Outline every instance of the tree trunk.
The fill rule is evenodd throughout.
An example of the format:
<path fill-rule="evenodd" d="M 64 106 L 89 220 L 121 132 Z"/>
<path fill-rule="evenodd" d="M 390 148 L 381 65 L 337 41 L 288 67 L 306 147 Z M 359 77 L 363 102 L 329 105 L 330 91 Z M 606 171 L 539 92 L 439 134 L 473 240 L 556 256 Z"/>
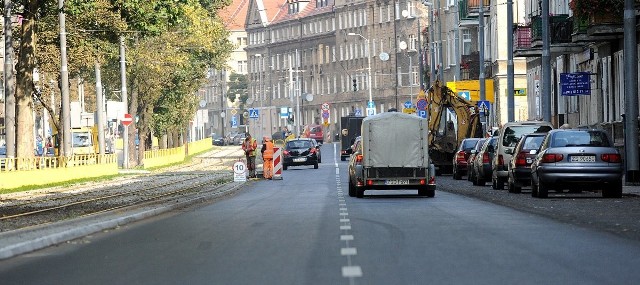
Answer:
<path fill-rule="evenodd" d="M 133 78 L 132 83 L 131 94 L 129 98 L 129 104 L 128 108 L 129 112 L 133 117 L 133 122 L 129 125 L 128 129 L 129 143 L 128 141 L 129 149 L 129 166 L 132 167 L 138 166 L 138 162 L 136 158 L 138 154 L 136 151 L 136 142 L 137 124 L 136 119 L 138 107 L 138 92 L 136 86 L 137 79 Z"/>
<path fill-rule="evenodd" d="M 168 137 L 170 137 L 166 134 L 164 134 L 159 140 L 159 149 L 167 149 L 168 143 Z"/>
<path fill-rule="evenodd" d="M 25 158 L 34 156 L 35 143 L 34 132 L 34 119 L 33 114 L 34 108 L 32 96 L 34 91 L 33 72 L 36 67 L 35 53 L 36 45 L 36 23 L 35 12 L 25 12 L 22 23 L 19 59 L 16 68 L 16 120 L 17 124 L 16 129 L 16 156 Z M 28 11 L 37 11 L 38 4 L 38 0 L 30 0 L 28 3 Z"/>

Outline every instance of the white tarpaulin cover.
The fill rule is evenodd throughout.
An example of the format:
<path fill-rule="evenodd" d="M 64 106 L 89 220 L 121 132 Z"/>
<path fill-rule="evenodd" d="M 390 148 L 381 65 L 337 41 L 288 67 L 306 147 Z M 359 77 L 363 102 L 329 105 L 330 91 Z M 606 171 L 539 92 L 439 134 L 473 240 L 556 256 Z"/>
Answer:
<path fill-rule="evenodd" d="M 363 165 L 365 168 L 370 167 L 428 167 L 428 148 L 427 144 L 428 134 L 428 123 L 426 119 L 413 115 L 406 114 L 398 112 L 386 112 L 376 115 L 367 117 L 363 120 L 362 127 L 363 159 Z"/>

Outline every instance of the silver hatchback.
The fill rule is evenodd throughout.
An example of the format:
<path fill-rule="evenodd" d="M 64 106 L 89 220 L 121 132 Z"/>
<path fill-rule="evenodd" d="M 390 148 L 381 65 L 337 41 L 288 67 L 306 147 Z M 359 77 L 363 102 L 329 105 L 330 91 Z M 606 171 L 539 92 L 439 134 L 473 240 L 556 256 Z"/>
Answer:
<path fill-rule="evenodd" d="M 561 193 L 565 188 L 577 193 L 583 190 L 602 190 L 602 197 L 618 198 L 622 196 L 622 185 L 623 167 L 621 155 L 618 150 L 614 148 L 609 137 L 604 130 L 578 129 L 559 129 L 550 131 L 545 137 L 539 151 L 531 165 L 532 196 L 546 198 L 551 189 Z"/>

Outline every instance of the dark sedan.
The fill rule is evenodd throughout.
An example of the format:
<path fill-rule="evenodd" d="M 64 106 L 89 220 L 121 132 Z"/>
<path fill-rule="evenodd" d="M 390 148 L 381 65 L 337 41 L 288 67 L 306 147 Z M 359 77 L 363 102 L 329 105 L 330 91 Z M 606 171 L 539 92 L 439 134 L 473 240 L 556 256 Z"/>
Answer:
<path fill-rule="evenodd" d="M 460 180 L 462 176 L 467 174 L 468 168 L 467 162 L 473 148 L 476 146 L 477 142 L 481 140 L 481 138 L 467 138 L 461 142 L 455 155 L 452 162 L 453 166 L 453 179 Z"/>
<path fill-rule="evenodd" d="M 318 169 L 318 162 L 319 164 L 318 155 L 318 150 L 312 139 L 304 138 L 300 138 L 291 140 L 286 143 L 285 148 L 283 152 L 283 170 L 287 170 L 290 166 L 298 166 L 313 165 L 314 169 Z"/>
<path fill-rule="evenodd" d="M 577 193 L 586 190 L 597 190 L 602 191 L 602 196 L 606 198 L 618 198 L 622 196 L 622 186 L 623 166 L 621 156 L 618 150 L 614 148 L 609 137 L 605 131 L 601 130 L 575 129 L 561 129 L 550 131 L 543 141 L 539 152 L 533 161 L 531 167 L 532 196 L 546 198 L 551 189 L 561 193 L 565 188 Z"/>
<path fill-rule="evenodd" d="M 520 193 L 523 186 L 530 186 L 531 176 L 531 164 L 546 134 L 547 133 L 532 133 L 523 135 L 512 153 L 513 157 L 509 163 L 508 168 L 508 189 L 510 193 Z"/>

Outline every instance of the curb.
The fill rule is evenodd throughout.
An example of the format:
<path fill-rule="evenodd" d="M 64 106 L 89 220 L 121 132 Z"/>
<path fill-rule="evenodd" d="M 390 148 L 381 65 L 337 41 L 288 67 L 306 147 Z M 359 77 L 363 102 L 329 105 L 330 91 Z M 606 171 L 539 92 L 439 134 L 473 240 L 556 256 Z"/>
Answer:
<path fill-rule="evenodd" d="M 129 211 L 123 215 L 116 212 L 63 221 L 59 223 L 45 225 L 27 229 L 21 229 L 4 233 L 0 233 L 0 259 L 7 259 L 12 257 L 76 239 L 102 231 L 106 229 L 114 228 L 155 216 L 174 210 L 186 207 L 230 194 L 240 189 L 245 183 L 230 182 L 218 188 L 222 191 L 194 198 L 178 203 L 156 207 L 149 206 Z"/>

